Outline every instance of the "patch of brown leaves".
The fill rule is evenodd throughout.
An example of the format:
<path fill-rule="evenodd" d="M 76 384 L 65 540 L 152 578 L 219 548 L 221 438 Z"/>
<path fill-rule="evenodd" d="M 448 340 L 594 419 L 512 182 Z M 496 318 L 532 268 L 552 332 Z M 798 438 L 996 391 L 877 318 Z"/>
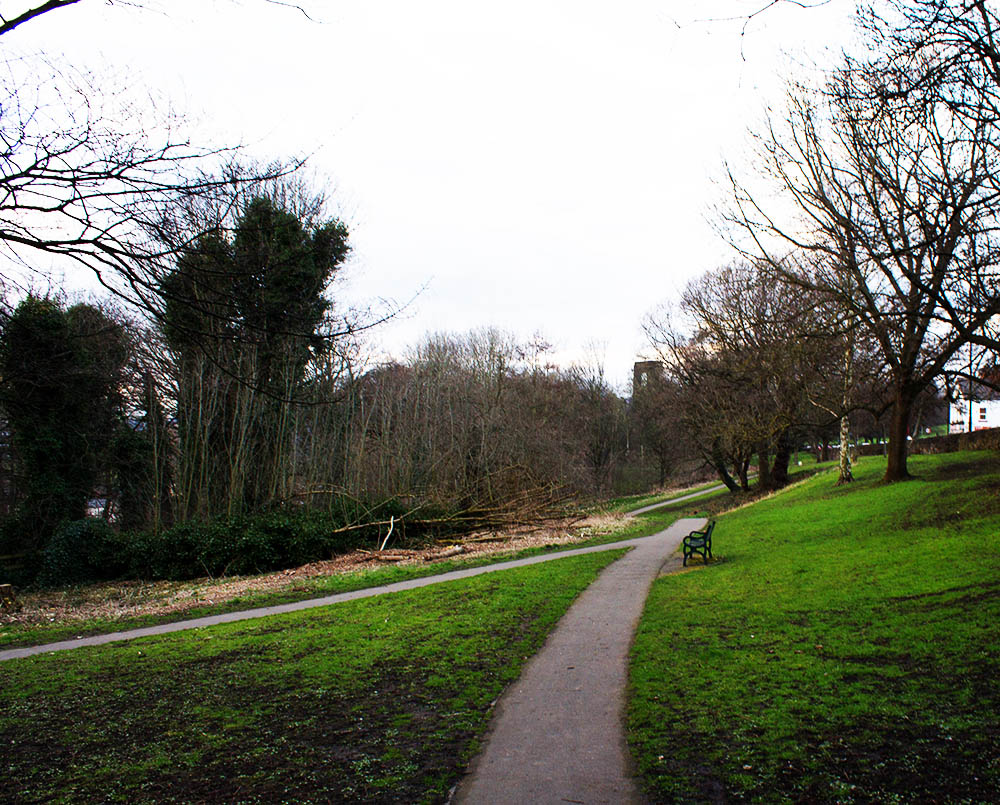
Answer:
<path fill-rule="evenodd" d="M 449 558 L 509 553 L 533 547 L 576 543 L 600 533 L 611 533 L 626 523 L 623 515 L 599 514 L 580 521 L 568 521 L 536 529 L 525 528 L 507 532 L 473 534 L 462 540 L 418 550 L 388 549 L 382 552 L 360 550 L 299 567 L 255 576 L 198 579 L 189 581 L 120 581 L 55 590 L 18 593 L 20 611 L 0 614 L 0 625 L 17 624 L 28 626 L 50 623 L 71 623 L 97 619 L 114 621 L 146 615 L 181 613 L 196 607 L 222 603 L 255 593 L 308 588 L 308 580 L 333 575 L 353 573 L 382 566 L 390 562 L 403 565 L 427 564 Z"/>

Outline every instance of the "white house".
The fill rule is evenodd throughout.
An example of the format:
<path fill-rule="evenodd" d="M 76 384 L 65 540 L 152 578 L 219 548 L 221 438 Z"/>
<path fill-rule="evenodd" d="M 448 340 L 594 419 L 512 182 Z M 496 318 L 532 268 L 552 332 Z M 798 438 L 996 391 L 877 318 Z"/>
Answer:
<path fill-rule="evenodd" d="M 969 399 L 959 396 L 949 405 L 949 433 L 958 433 L 1000 427 L 1000 399 Z M 970 415 L 972 421 L 970 426 Z"/>

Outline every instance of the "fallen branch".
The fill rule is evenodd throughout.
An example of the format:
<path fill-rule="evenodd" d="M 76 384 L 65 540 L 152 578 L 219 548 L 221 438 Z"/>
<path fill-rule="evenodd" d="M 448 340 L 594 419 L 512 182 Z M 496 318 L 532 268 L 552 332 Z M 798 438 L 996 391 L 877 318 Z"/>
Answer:
<path fill-rule="evenodd" d="M 393 531 L 395 518 L 392 515 L 390 518 L 390 523 L 388 531 L 384 540 L 383 540 L 379 549 L 380 553 L 384 549 Z"/>
<path fill-rule="evenodd" d="M 430 557 L 429 556 L 430 561 L 434 561 L 465 553 L 465 548 L 461 545 L 456 545 Z"/>
<path fill-rule="evenodd" d="M 396 553 L 386 554 L 381 552 L 374 555 L 374 557 L 377 561 L 384 562 L 398 562 L 413 558 L 413 556 L 408 554 L 400 554 Z"/>

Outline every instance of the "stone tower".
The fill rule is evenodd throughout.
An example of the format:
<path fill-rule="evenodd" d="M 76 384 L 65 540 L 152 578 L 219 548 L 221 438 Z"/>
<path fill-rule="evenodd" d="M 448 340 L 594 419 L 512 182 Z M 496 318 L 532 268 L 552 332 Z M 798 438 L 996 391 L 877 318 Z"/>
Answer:
<path fill-rule="evenodd" d="M 651 360 L 634 362 L 633 371 L 633 396 L 641 389 L 648 385 L 651 382 L 655 382 L 663 378 L 663 366 L 659 361 Z"/>

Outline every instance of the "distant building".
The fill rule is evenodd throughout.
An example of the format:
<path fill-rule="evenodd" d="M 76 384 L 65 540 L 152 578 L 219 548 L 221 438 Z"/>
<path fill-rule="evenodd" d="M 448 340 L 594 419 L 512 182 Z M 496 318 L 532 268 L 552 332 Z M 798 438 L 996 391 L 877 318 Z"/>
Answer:
<path fill-rule="evenodd" d="M 1000 427 L 1000 394 L 977 384 L 967 384 L 965 388 L 957 392 L 949 407 L 949 433 L 962 433 Z"/>
<path fill-rule="evenodd" d="M 651 382 L 655 382 L 663 378 L 664 371 L 661 362 L 653 360 L 654 361 L 640 361 L 634 363 L 633 372 L 633 394 L 639 389 L 646 387 Z"/>

